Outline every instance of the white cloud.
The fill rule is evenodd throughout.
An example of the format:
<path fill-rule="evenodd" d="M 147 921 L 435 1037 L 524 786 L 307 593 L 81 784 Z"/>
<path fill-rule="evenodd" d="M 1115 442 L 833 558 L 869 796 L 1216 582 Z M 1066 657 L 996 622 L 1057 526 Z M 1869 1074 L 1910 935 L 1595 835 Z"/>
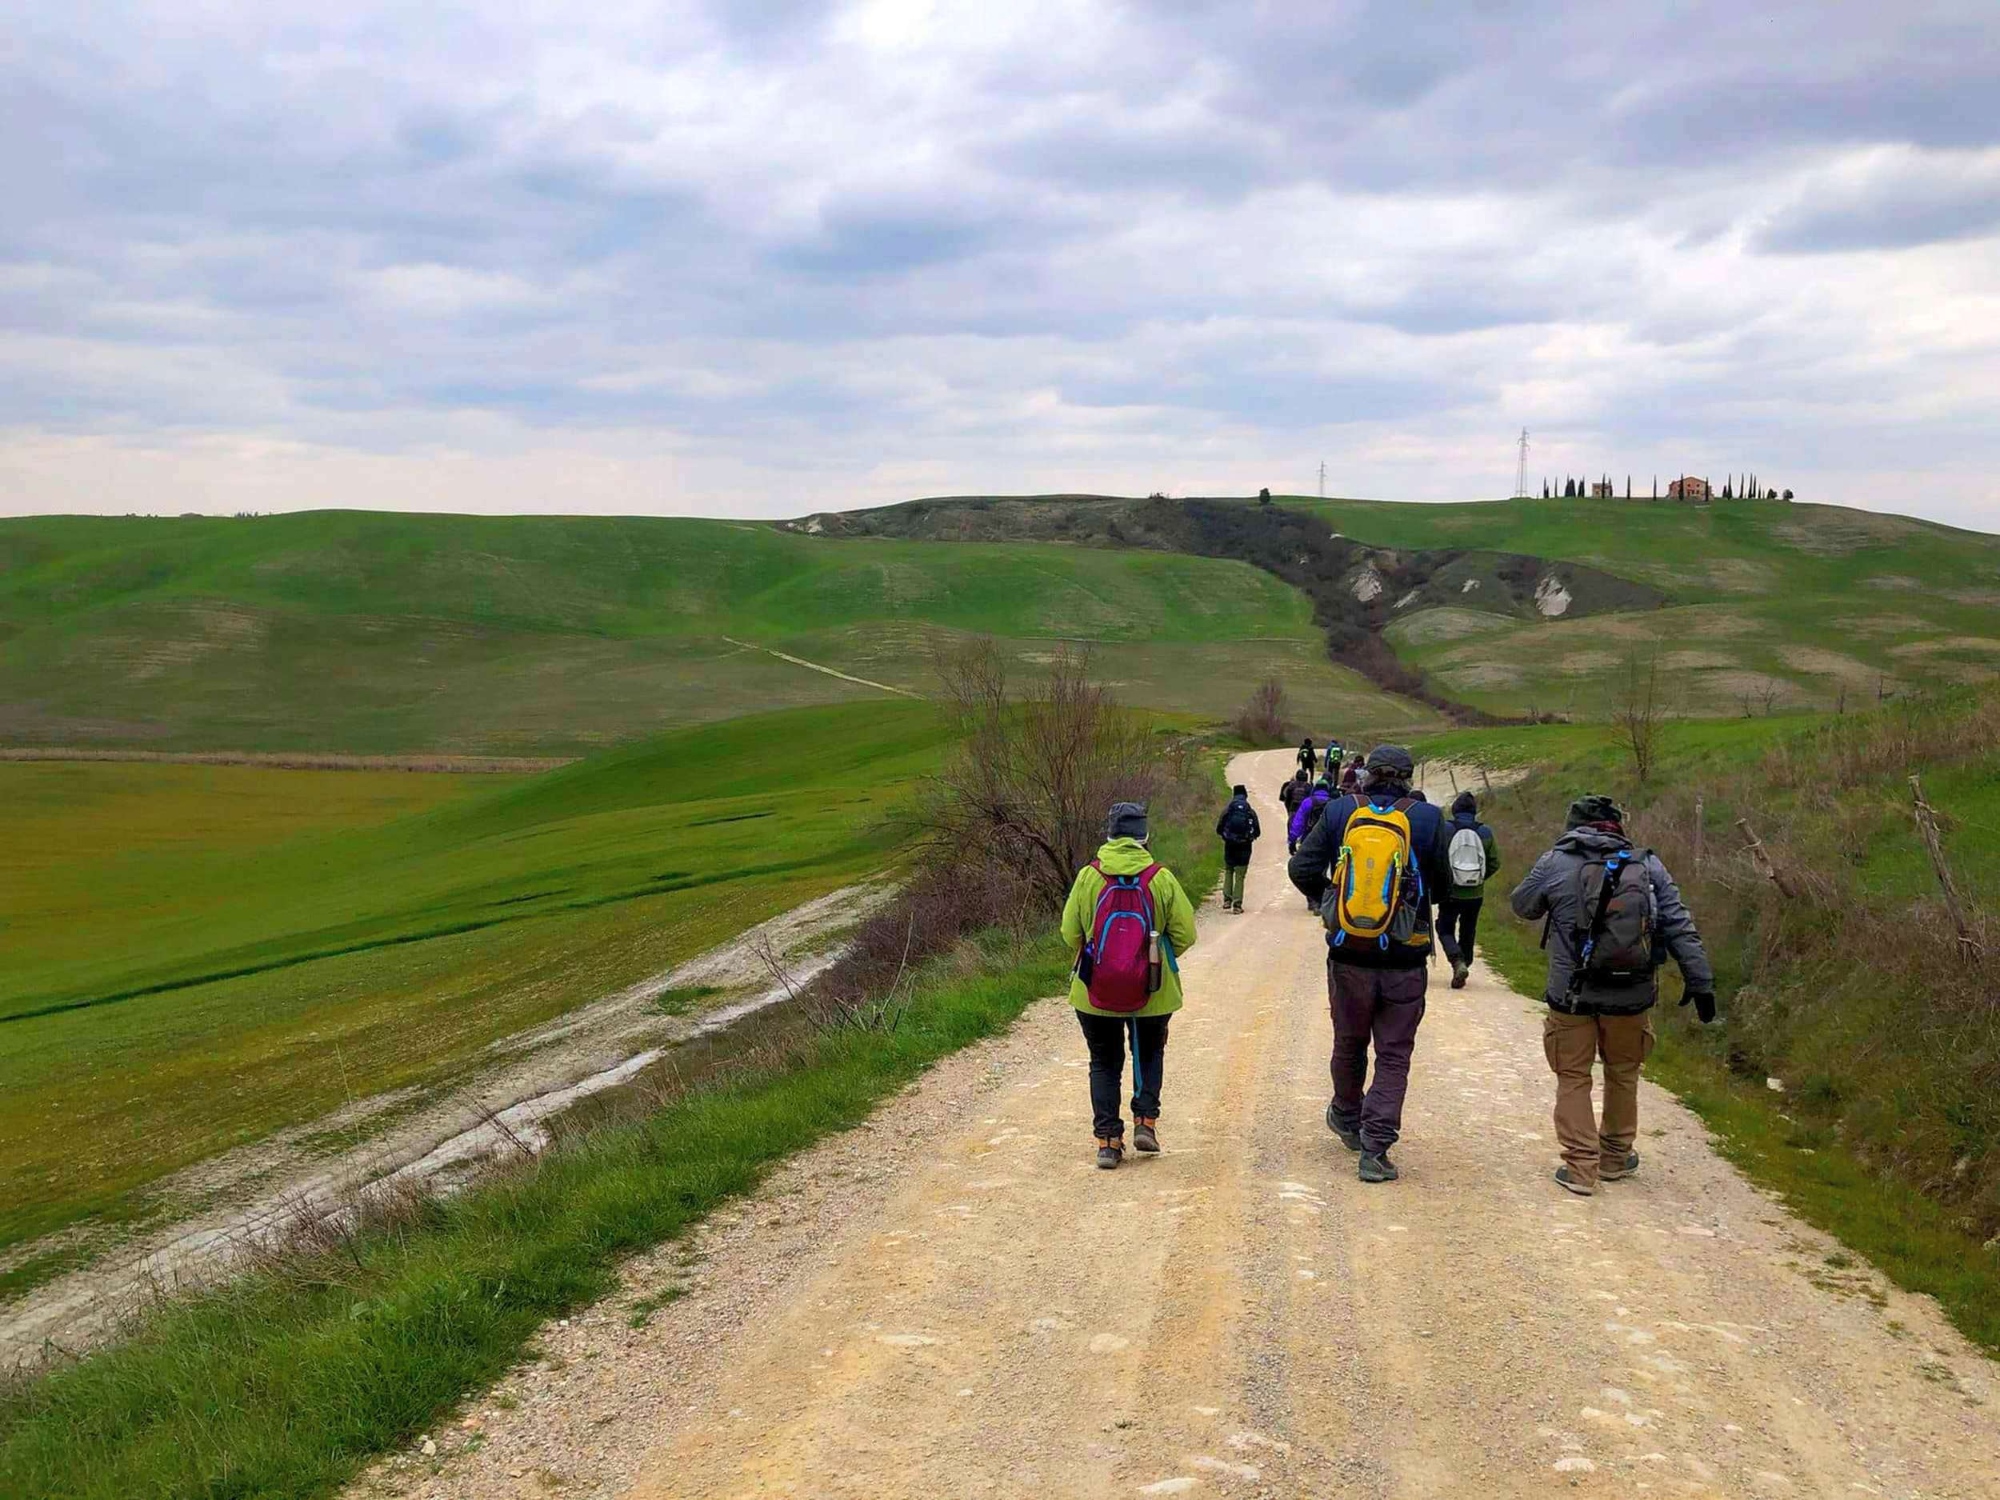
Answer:
<path fill-rule="evenodd" d="M 1520 425 L 1537 433 L 1536 470 L 1757 469 L 1816 497 L 1999 521 L 1989 400 L 2000 366 L 2000 22 L 1984 4 L 1866 7 L 1590 4 L 1293 7 L 784 0 L 663 8 L 634 1 L 459 11 L 218 3 L 35 13 L 0 66 L 14 125 L 0 147 L 11 212 L 0 232 L 0 509 L 267 509 L 312 504 L 778 514 L 937 490 L 1306 488 L 1322 455 L 1345 491 L 1442 498 L 1502 492 Z"/>

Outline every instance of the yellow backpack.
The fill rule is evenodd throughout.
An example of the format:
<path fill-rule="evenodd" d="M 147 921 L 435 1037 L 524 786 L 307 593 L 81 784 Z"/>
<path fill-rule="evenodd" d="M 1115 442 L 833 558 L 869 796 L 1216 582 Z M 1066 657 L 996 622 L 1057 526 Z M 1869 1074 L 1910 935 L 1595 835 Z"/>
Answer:
<path fill-rule="evenodd" d="M 1386 950 L 1394 943 L 1427 943 L 1429 937 L 1416 932 L 1423 906 L 1421 874 L 1413 858 L 1411 829 L 1407 813 L 1412 801 L 1406 798 L 1386 807 L 1364 803 L 1349 818 L 1333 870 L 1332 884 L 1322 904 L 1322 919 L 1336 948 L 1351 942 L 1372 942 Z"/>

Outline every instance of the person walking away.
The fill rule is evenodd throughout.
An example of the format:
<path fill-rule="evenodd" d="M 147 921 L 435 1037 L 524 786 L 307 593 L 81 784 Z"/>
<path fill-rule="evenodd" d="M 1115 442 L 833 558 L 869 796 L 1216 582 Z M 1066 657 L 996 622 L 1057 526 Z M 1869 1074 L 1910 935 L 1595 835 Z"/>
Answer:
<path fill-rule="evenodd" d="M 1299 846 L 1313 828 L 1332 798 L 1331 790 L 1325 781 L 1320 781 L 1313 786 L 1306 798 L 1294 811 L 1288 825 L 1288 841 L 1292 855 L 1296 855 Z M 1317 903 L 1309 893 L 1307 899 L 1308 909 L 1317 910 Z"/>
<path fill-rule="evenodd" d="M 1289 838 L 1289 825 L 1293 815 L 1310 794 L 1310 779 L 1304 770 L 1300 769 L 1282 787 L 1279 798 L 1286 816 L 1288 839 L 1288 855 L 1296 849 L 1296 840 Z"/>
<path fill-rule="evenodd" d="M 1452 805 L 1451 818 L 1445 830 L 1447 859 L 1450 881 L 1439 904 L 1439 942 L 1453 973 L 1451 988 L 1464 989 L 1474 954 L 1475 937 L 1486 883 L 1498 873 L 1501 864 L 1492 828 L 1477 819 L 1477 799 L 1470 790 L 1459 792 Z"/>
<path fill-rule="evenodd" d="M 1339 769 L 1344 762 L 1345 753 L 1342 744 L 1337 738 L 1329 737 L 1325 744 L 1321 759 L 1325 776 L 1330 785 L 1338 780 Z"/>
<path fill-rule="evenodd" d="M 1069 995 L 1086 1040 L 1098 1168 L 1115 1170 L 1124 1156 L 1124 1128 L 1119 1101 L 1127 1046 L 1131 1050 L 1134 1147 L 1143 1154 L 1159 1152 L 1157 1125 L 1169 1020 L 1184 1003 L 1177 959 L 1197 942 L 1194 907 L 1173 874 L 1149 855 L 1146 808 L 1139 804 L 1119 801 L 1109 809 L 1105 843 L 1076 876 L 1061 919 L 1062 940 L 1076 955 Z"/>
<path fill-rule="evenodd" d="M 1246 785 L 1238 784 L 1233 789 L 1233 796 L 1218 819 L 1215 832 L 1224 842 L 1224 882 L 1222 903 L 1224 910 L 1242 914 L 1244 889 L 1254 841 L 1262 836 L 1260 822 L 1248 799 Z"/>
<path fill-rule="evenodd" d="M 1366 792 L 1331 800 L 1288 863 L 1290 879 L 1320 911 L 1327 930 L 1327 975 L 1334 1038 L 1330 1064 L 1332 1092 L 1325 1123 L 1349 1149 L 1359 1153 L 1358 1174 L 1363 1183 L 1394 1181 L 1400 1174 L 1387 1153 L 1398 1140 L 1416 1033 L 1424 1015 L 1435 896 L 1447 883 L 1441 811 L 1411 797 L 1412 758 L 1400 745 L 1381 745 L 1368 754 Z M 1367 1079 L 1371 1043 L 1374 1051 L 1374 1078 Z"/>
<path fill-rule="evenodd" d="M 1357 755 L 1341 774 L 1339 790 L 1344 795 L 1357 794 L 1361 788 L 1361 780 L 1364 763 L 1362 757 Z"/>
<path fill-rule="evenodd" d="M 1298 767 L 1304 771 L 1309 780 L 1315 775 L 1319 763 L 1312 738 L 1308 735 L 1302 742 L 1298 755 Z"/>
<path fill-rule="evenodd" d="M 1692 1003 L 1704 1026 L 1715 1018 L 1714 973 L 1697 930 L 1672 878 L 1653 851 L 1635 848 L 1624 831 L 1625 814 L 1609 796 L 1588 795 L 1570 805 L 1565 832 L 1512 892 L 1511 907 L 1523 920 L 1543 919 L 1548 962 L 1544 1050 L 1557 1082 L 1554 1125 L 1564 1160 L 1554 1179 L 1569 1192 L 1589 1197 L 1601 1182 L 1630 1177 L 1637 1172 L 1638 1082 L 1642 1064 L 1656 1041 L 1649 1014 L 1657 1001 L 1658 971 L 1671 955 L 1684 979 L 1683 1005 Z M 1592 1112 L 1592 1064 L 1602 1059 L 1604 1079 L 1601 1119 Z"/>

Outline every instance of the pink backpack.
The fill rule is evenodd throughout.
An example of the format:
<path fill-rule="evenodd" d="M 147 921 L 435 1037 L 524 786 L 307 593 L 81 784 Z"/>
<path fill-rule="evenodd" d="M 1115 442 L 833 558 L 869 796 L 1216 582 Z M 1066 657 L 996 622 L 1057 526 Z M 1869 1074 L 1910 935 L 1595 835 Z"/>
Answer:
<path fill-rule="evenodd" d="M 1078 960 L 1077 973 L 1084 982 L 1093 1008 L 1114 1013 L 1131 1013 L 1145 1008 L 1153 992 L 1149 960 L 1149 939 L 1158 926 L 1151 885 L 1161 866 L 1152 863 L 1136 876 L 1107 874 L 1096 859 L 1090 864 L 1106 881 L 1097 903 L 1091 931 Z"/>

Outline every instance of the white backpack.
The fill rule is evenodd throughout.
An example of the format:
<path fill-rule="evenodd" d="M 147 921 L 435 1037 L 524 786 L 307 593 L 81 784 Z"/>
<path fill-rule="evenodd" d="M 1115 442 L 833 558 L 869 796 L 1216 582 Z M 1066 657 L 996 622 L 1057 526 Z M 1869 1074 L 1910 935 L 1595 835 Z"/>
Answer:
<path fill-rule="evenodd" d="M 1475 828 L 1461 828 L 1454 833 L 1448 848 L 1448 860 L 1454 891 L 1476 890 L 1483 886 L 1486 876 L 1486 856 L 1484 842 Z"/>

